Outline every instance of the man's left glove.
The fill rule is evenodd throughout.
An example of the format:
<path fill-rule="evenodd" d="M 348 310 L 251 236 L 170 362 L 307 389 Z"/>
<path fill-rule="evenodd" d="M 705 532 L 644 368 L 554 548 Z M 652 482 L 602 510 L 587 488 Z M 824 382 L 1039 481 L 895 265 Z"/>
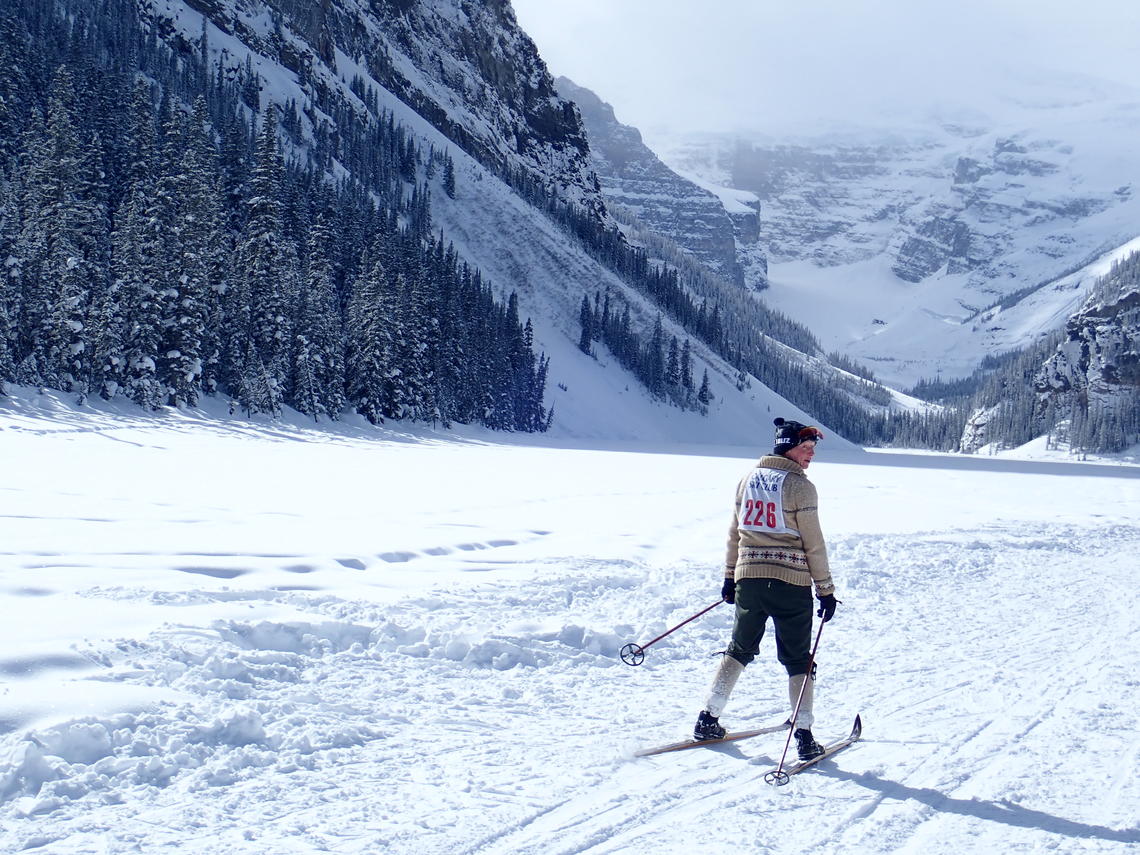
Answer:
<path fill-rule="evenodd" d="M 734 578 L 726 577 L 722 587 L 721 595 L 723 600 L 730 604 L 734 604 L 736 588 Z"/>
<path fill-rule="evenodd" d="M 820 607 L 817 611 L 817 616 L 821 617 L 824 623 L 828 622 L 833 618 L 837 605 L 842 601 L 837 601 L 833 593 L 818 597 Z"/>

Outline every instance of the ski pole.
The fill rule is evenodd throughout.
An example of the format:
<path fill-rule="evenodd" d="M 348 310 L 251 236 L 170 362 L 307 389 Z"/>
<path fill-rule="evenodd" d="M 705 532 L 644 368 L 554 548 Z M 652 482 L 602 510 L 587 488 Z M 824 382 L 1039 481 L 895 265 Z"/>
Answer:
<path fill-rule="evenodd" d="M 790 777 L 783 769 L 786 757 L 795 728 L 795 724 L 805 691 L 813 670 L 815 657 L 826 621 L 822 621 L 820 625 L 809 657 L 805 678 L 798 695 L 787 736 L 784 750 L 777 769 L 766 774 L 764 778 L 765 782 L 775 786 L 783 786 L 789 782 Z"/>
<path fill-rule="evenodd" d="M 644 660 L 644 650 L 662 639 L 721 604 L 725 600 L 721 599 L 695 614 L 643 645 L 639 645 L 635 643 L 629 643 L 622 647 L 620 653 L 621 658 L 624 663 L 631 666 L 639 666 Z"/>

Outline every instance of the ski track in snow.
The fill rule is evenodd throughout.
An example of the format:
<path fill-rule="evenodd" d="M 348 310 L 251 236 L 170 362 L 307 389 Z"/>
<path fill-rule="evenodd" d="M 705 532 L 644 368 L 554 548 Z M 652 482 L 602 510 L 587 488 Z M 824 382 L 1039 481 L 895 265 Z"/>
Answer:
<path fill-rule="evenodd" d="M 780 792 L 766 787 L 761 775 L 778 760 L 783 734 L 666 758 L 633 761 L 633 748 L 673 737 L 691 720 L 708 671 L 703 654 L 723 644 L 728 609 L 684 639 L 657 644 L 640 670 L 621 666 L 616 653 L 626 639 L 654 634 L 709 588 L 706 572 L 686 564 L 655 570 L 632 566 L 555 568 L 535 589 L 435 592 L 384 610 L 329 597 L 302 603 L 327 618 L 312 624 L 221 621 L 208 630 L 169 626 L 146 640 L 88 652 L 111 666 L 102 679 L 175 689 L 188 701 L 160 712 L 75 721 L 37 732 L 3 779 L 11 821 L 22 827 L 48 816 L 64 852 L 80 852 L 89 836 L 117 827 L 121 851 L 175 845 L 201 852 L 272 851 L 563 853 L 679 851 L 692 828 L 764 828 L 758 850 L 780 852 L 779 839 L 802 840 L 805 825 L 816 838 L 805 850 L 957 852 L 964 832 L 1008 848 L 1011 829 L 1035 832 L 1036 845 L 1077 837 L 1089 851 L 1112 851 L 1140 841 L 1135 823 L 1138 716 L 1134 708 L 1136 643 L 1111 631 L 1127 626 L 1127 604 L 1103 593 L 1124 588 L 1130 567 L 1112 557 L 1123 544 L 1135 555 L 1140 530 L 1102 532 L 1043 525 L 1039 529 L 907 538 L 850 537 L 833 543 L 835 560 L 847 567 L 847 602 L 821 655 L 820 716 L 835 736 L 846 712 L 864 711 L 866 739 Z M 751 723 L 771 722 L 783 714 L 766 644 L 726 717 L 759 695 Z M 48 756 L 68 763 L 38 796 L 14 796 L 21 775 L 34 780 Z M 1083 744 L 1083 732 L 1103 722 L 1110 727 L 1096 754 L 1132 759 L 1098 770 Z M 1043 563 L 1068 567 L 1075 579 L 1060 591 L 1041 592 L 1034 582 Z M 1074 795 L 1100 789 L 1096 815 L 1073 816 Z M 504 613 L 523 616 L 502 625 L 475 617 Z M 321 814 L 329 809 L 348 832 L 333 831 Z M 91 596 L 130 597 L 125 590 L 97 589 Z M 378 681 L 384 683 L 382 709 L 372 703 Z M 1092 533 L 1094 545 L 1072 545 Z M 135 808 L 124 817 L 124 793 Z"/>
<path fill-rule="evenodd" d="M 845 735 L 856 712 L 864 716 L 864 739 L 779 789 L 762 781 L 783 750 L 785 733 L 639 760 L 631 752 L 687 735 L 732 622 L 724 606 L 650 648 L 643 666 L 629 669 L 617 656 L 623 643 L 651 639 L 715 599 L 727 486 L 637 484 L 620 480 L 558 495 L 561 508 L 597 506 L 544 528 L 506 523 L 542 496 L 500 501 L 490 526 L 456 503 L 457 537 L 425 541 L 419 532 L 367 554 L 210 550 L 3 551 L 5 564 L 38 572 L 16 589 L 11 573 L 0 578 L 12 603 L 54 596 L 51 580 L 59 568 L 163 568 L 186 585 L 146 586 L 105 571 L 79 594 L 89 608 L 163 608 L 164 623 L 134 636 L 74 640 L 66 655 L 4 652 L 2 699 L 48 673 L 67 676 L 73 691 L 103 689 L 151 699 L 132 708 L 32 723 L 5 721 L 0 749 L 0 850 L 52 853 L 441 853 L 470 855 L 680 852 L 1127 852 L 1140 844 L 1139 626 L 1131 603 L 1140 528 L 1097 517 L 994 518 L 920 531 L 857 533 L 834 501 L 829 546 L 843 604 L 820 644 L 816 734 L 825 741 Z M 770 635 L 723 717 L 733 729 L 777 723 L 788 712 Z M 605 509 L 631 495 L 682 505 L 685 513 L 652 531 L 603 530 Z M 398 595 L 372 599 L 328 582 L 381 571 L 435 578 Z M 74 507 L 56 501 L 52 526 L 119 525 L 125 515 L 111 506 L 98 523 L 76 486 Z M 211 510 L 188 503 L 166 510 L 171 519 L 204 519 L 219 527 L 239 511 L 223 503 Z M 906 470 L 848 466 L 852 482 L 885 481 Z M 678 460 L 656 454 L 649 466 L 679 466 Z M 602 554 L 585 554 L 584 546 L 597 536 Z M 836 480 L 832 494 L 860 495 Z M 1120 494 L 1135 505 L 1133 481 Z M 568 452 L 546 451 L 551 466 Z M 456 572 L 432 576 L 437 563 Z"/>

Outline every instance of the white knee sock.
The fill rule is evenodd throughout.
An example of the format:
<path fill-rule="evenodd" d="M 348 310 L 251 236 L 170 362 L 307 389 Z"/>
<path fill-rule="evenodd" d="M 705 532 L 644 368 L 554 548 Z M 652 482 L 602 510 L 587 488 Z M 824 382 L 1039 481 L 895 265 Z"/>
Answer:
<path fill-rule="evenodd" d="M 815 678 L 810 678 L 805 674 L 789 677 L 789 697 L 792 710 L 795 711 L 796 703 L 800 696 L 801 687 L 803 687 L 803 697 L 793 727 L 797 729 L 810 729 L 814 721 L 813 711 L 814 691 Z"/>
<path fill-rule="evenodd" d="M 740 662 L 733 657 L 726 654 L 722 658 L 714 678 L 705 707 L 713 716 L 719 718 L 744 667 Z"/>

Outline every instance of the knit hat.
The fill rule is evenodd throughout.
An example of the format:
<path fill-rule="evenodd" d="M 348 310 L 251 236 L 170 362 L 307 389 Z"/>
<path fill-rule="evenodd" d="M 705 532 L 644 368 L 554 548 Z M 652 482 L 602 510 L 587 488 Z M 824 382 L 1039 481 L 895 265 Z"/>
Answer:
<path fill-rule="evenodd" d="M 796 421 L 777 418 L 773 421 L 776 428 L 773 453 L 780 456 L 805 441 L 820 441 L 824 435 L 818 428 L 806 426 Z"/>

